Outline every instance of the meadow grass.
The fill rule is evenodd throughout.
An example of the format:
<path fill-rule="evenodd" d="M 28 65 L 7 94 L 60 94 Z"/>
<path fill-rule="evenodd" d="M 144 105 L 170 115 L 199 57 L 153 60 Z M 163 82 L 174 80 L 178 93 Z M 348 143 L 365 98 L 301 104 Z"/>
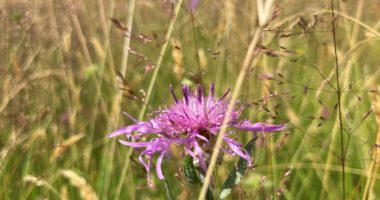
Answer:
<path fill-rule="evenodd" d="M 125 111 L 141 120 L 146 120 L 158 108 L 171 103 L 169 84 L 179 93 L 182 82 L 194 87 L 198 84 L 215 84 L 216 93 L 220 95 L 228 88 L 232 89 L 232 102 L 245 106 L 244 117 L 251 120 L 277 124 L 286 123 L 289 129 L 278 133 L 260 135 L 256 143 L 255 166 L 248 170 L 241 183 L 234 188 L 230 199 L 380 199 L 379 171 L 380 141 L 380 58 L 377 54 L 380 50 L 380 4 L 377 0 L 335 1 L 333 14 L 331 1 L 225 1 L 203 0 L 193 13 L 187 7 L 189 1 L 105 1 L 101 0 L 27 1 L 1 1 L 0 9 L 0 199 L 166 199 L 168 186 L 175 199 L 198 199 L 202 186 L 187 183 L 183 174 L 183 153 L 175 150 L 163 164 L 167 185 L 152 172 L 153 185 L 148 187 L 145 170 L 138 160 L 139 153 L 118 143 L 116 139 L 106 137 L 115 129 L 133 123 L 121 113 Z M 237 162 L 236 158 L 225 156 L 223 165 L 212 166 L 208 177 L 214 176 L 213 193 L 217 197 L 224 181 Z M 252 134 L 244 131 L 236 131 L 237 139 L 244 144 L 252 139 Z"/>

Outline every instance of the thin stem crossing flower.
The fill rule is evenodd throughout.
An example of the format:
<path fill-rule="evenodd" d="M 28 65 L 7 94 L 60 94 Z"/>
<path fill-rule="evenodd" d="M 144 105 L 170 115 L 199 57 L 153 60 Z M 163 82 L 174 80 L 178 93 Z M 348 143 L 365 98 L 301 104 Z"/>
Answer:
<path fill-rule="evenodd" d="M 214 85 L 211 84 L 208 96 L 206 96 L 203 87 L 199 85 L 196 92 L 190 92 L 188 85 L 182 85 L 183 99 L 178 99 L 170 85 L 170 89 L 175 102 L 168 108 L 162 110 L 156 111 L 155 117 L 148 121 L 139 121 L 135 119 L 127 113 L 124 114 L 136 123 L 125 127 L 110 134 L 109 137 L 113 137 L 121 135 L 125 135 L 127 140 L 118 140 L 121 144 L 138 149 L 143 149 L 139 157 L 139 161 L 143 164 L 149 176 L 152 161 L 152 157 L 155 153 L 159 154 L 156 164 L 156 173 L 160 179 L 164 179 L 161 167 L 162 161 L 171 144 L 182 146 L 186 154 L 190 155 L 194 160 L 198 161 L 201 169 L 205 172 L 207 171 L 207 152 L 213 148 L 213 144 L 221 127 L 228 108 L 228 102 L 225 98 L 229 92 L 228 89 L 221 98 L 214 97 Z M 243 108 L 235 108 L 231 115 L 227 124 L 230 127 L 253 132 L 268 132 L 279 131 L 285 129 L 285 125 L 269 125 L 262 123 L 252 123 L 247 120 L 238 120 Z M 222 148 L 223 152 L 241 157 L 251 164 L 251 159 L 248 153 L 242 147 L 242 145 L 229 136 L 233 133 L 230 132 L 224 136 L 224 145 Z M 146 138 L 152 138 L 147 141 Z"/>

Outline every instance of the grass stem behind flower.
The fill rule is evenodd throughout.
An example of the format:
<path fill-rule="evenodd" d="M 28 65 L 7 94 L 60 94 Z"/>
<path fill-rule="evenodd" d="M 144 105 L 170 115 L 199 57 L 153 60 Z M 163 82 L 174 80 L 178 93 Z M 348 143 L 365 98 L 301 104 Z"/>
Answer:
<path fill-rule="evenodd" d="M 127 171 L 129 164 L 129 157 L 132 153 L 132 149 L 130 149 L 127 154 L 125 161 L 125 163 L 123 166 L 121 176 L 119 181 L 117 185 L 117 189 L 115 197 L 116 200 L 119 199 L 120 195 Z M 128 49 L 130 45 L 130 37 L 125 37 L 124 39 L 124 43 L 122 61 L 121 68 L 120 70 L 123 77 L 125 76 L 127 68 L 128 58 L 129 53 Z M 127 28 L 130 31 L 132 31 L 133 18 L 134 14 L 135 4 L 135 0 L 129 0 Z M 122 93 L 120 92 L 115 100 L 119 100 L 115 102 L 116 104 L 120 104 L 122 99 Z M 114 150 L 115 143 L 112 143 L 112 152 L 113 154 Z"/>

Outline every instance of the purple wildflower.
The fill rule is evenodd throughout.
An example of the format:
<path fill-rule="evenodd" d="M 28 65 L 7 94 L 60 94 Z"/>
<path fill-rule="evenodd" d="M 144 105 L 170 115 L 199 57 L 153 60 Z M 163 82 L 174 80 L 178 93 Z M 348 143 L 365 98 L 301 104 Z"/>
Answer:
<path fill-rule="evenodd" d="M 199 162 L 201 168 L 205 173 L 207 170 L 206 157 L 208 150 L 212 150 L 218 132 L 221 128 L 222 123 L 228 108 L 228 103 L 225 99 L 229 91 L 228 89 L 221 98 L 214 97 L 214 86 L 212 83 L 210 87 L 209 95 L 205 96 L 203 87 L 198 86 L 197 91 L 192 93 L 187 85 L 182 86 L 184 96 L 183 99 L 178 99 L 175 94 L 172 87 L 170 87 L 175 103 L 167 109 L 157 111 L 155 117 L 149 121 L 145 122 L 140 122 L 125 112 L 125 114 L 136 123 L 135 124 L 122 128 L 112 133 L 109 137 L 114 137 L 125 133 L 127 140 L 118 140 L 124 145 L 139 149 L 144 149 L 141 153 L 139 159 L 146 169 L 149 175 L 153 153 L 159 153 L 156 165 L 156 170 L 157 174 L 160 179 L 164 178 L 161 168 L 161 163 L 171 144 L 182 145 L 186 153 Z M 279 131 L 284 129 L 285 125 L 268 125 L 261 123 L 252 123 L 246 120 L 238 120 L 242 110 L 241 108 L 235 108 L 230 117 L 228 122 L 228 126 L 244 130 L 255 132 L 266 132 Z M 248 153 L 243 149 L 241 144 L 229 136 L 231 132 L 224 135 L 224 142 L 223 151 L 230 154 L 236 154 L 251 163 L 251 159 Z M 147 135 L 154 137 L 148 141 L 145 141 Z"/>

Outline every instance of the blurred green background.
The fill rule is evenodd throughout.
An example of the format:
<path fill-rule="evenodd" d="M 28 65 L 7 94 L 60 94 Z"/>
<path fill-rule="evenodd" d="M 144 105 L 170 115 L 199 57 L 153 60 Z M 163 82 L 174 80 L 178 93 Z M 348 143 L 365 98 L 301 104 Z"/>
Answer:
<path fill-rule="evenodd" d="M 179 96 L 181 83 L 187 83 L 194 87 L 198 82 L 207 86 L 213 82 L 216 86 L 216 93 L 220 95 L 228 88 L 234 87 L 249 45 L 258 27 L 257 1 L 230 0 L 226 1 L 202 0 L 193 13 L 187 8 L 190 1 L 185 0 L 178 13 L 172 31 L 168 26 L 175 16 L 174 9 L 179 1 L 161 0 L 124 1 L 56 0 L 4 0 L 0 4 L 0 199 L 166 199 L 165 187 L 152 170 L 153 186 L 148 188 L 145 169 L 137 160 L 139 153 L 134 151 L 128 159 L 128 148 L 119 144 L 115 138 L 110 139 L 106 136 L 117 128 L 133 123 L 121 114 L 125 111 L 138 118 L 140 114 L 145 121 L 154 110 L 171 104 L 169 84 L 173 85 Z M 380 98 L 379 94 L 380 55 L 380 2 L 375 0 L 341 1 L 335 3 L 336 19 L 331 18 L 331 1 L 311 1 L 289 0 L 273 2 L 273 17 L 263 29 L 251 63 L 240 92 L 239 104 L 246 107 L 242 117 L 255 121 L 271 123 L 286 123 L 290 128 L 280 133 L 261 135 L 255 157 L 256 167 L 249 169 L 241 184 L 234 188 L 230 199 L 342 199 L 342 159 L 345 164 L 345 199 L 380 199 L 379 171 L 380 141 Z M 176 199 L 196 199 L 200 188 L 186 183 L 182 173 L 183 151 L 172 155 L 162 165 Z M 216 197 L 229 171 L 235 166 L 236 159 L 226 155 L 223 165 L 217 166 L 215 174 Z M 339 63 L 339 81 L 341 89 L 342 127 L 339 121 L 335 61 L 336 56 Z M 247 143 L 252 136 L 246 132 L 235 131 L 240 142 Z M 147 103 L 146 94 L 154 72 L 159 70 Z M 334 51 L 332 19 L 335 24 L 337 57 Z M 157 62 L 163 49 L 162 63 L 158 69 Z M 132 31 L 124 29 L 132 19 Z M 169 40 L 164 39 L 168 31 L 172 34 Z M 145 104 L 147 111 L 141 111 Z"/>

